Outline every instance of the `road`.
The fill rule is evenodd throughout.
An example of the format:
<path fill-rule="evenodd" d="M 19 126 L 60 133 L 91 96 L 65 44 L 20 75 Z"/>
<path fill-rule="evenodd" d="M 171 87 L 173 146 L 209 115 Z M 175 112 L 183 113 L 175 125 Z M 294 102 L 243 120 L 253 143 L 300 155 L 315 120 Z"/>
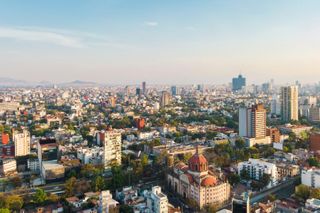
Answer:
<path fill-rule="evenodd" d="M 266 200 L 268 195 L 273 194 L 277 195 L 278 199 L 279 198 L 289 197 L 294 191 L 295 187 L 299 182 L 301 177 L 299 176 L 298 176 L 281 183 L 276 186 L 258 193 L 259 194 L 252 195 L 251 199 L 250 200 L 250 204 L 253 204 L 262 201 Z"/>

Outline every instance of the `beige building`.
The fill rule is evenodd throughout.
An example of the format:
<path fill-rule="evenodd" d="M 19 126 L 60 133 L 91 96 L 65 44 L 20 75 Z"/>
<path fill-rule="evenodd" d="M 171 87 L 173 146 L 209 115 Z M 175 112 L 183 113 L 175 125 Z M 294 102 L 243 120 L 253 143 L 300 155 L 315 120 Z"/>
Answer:
<path fill-rule="evenodd" d="M 101 134 L 104 136 L 103 145 L 104 154 L 103 155 L 103 162 L 106 169 L 111 167 L 114 164 L 121 165 L 121 143 L 122 139 L 121 137 L 121 133 L 114 130 L 109 130 Z"/>
<path fill-rule="evenodd" d="M 30 154 L 30 140 L 31 140 L 29 131 L 25 130 L 24 129 L 21 133 L 13 132 L 13 139 L 15 147 L 15 156 L 24 156 Z"/>
<path fill-rule="evenodd" d="M 219 175 L 214 175 L 213 171 L 209 170 L 207 160 L 203 155 L 196 152 L 189 160 L 188 165 L 186 165 L 182 162 L 178 163 L 168 175 L 167 178 L 168 183 L 171 190 L 185 198 L 193 200 L 198 204 L 200 208 L 210 204 L 222 204 L 229 200 L 230 196 L 230 184 L 222 179 L 217 176 Z"/>
<path fill-rule="evenodd" d="M 163 91 L 161 95 L 161 99 L 160 101 L 161 107 L 164 107 L 170 104 L 171 100 L 171 97 L 169 92 L 165 91 Z"/>
<path fill-rule="evenodd" d="M 258 139 L 265 138 L 266 136 L 266 110 L 262 104 L 258 104 L 248 108 L 240 108 L 239 111 L 239 135 L 243 137 L 254 138 Z"/>
<path fill-rule="evenodd" d="M 281 116 L 283 121 L 288 122 L 292 120 L 298 120 L 298 87 L 296 86 L 289 86 L 285 87 L 282 87 L 281 90 Z"/>

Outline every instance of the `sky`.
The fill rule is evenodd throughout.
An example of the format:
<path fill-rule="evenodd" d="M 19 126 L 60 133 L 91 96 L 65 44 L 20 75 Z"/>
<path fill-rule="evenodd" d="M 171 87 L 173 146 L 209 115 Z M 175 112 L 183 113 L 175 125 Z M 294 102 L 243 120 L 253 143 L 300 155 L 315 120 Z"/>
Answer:
<path fill-rule="evenodd" d="M 266 1 L 254 0 L 58 0 L 51 1 L 35 0 L 22 1 L 18 0 L 0 0 L 0 76 L 29 81 L 48 81 L 58 83 L 76 80 L 91 81 L 108 84 L 136 84 L 145 81 L 150 84 L 222 84 L 231 82 L 231 78 L 240 73 L 246 77 L 249 84 L 257 84 L 266 82 L 273 78 L 278 84 L 291 83 L 297 80 L 303 83 L 315 83 L 320 81 L 320 0 L 270 0 Z"/>

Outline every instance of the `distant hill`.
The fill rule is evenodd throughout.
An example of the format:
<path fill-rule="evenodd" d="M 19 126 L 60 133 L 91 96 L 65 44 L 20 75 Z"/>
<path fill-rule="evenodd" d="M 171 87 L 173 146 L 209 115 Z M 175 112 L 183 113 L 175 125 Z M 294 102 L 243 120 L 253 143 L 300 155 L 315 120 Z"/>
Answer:
<path fill-rule="evenodd" d="M 30 82 L 22 80 L 19 80 L 11 78 L 0 77 L 0 87 L 36 87 L 38 86 L 47 87 L 51 86 L 50 87 L 54 85 L 54 83 L 47 81 L 34 82 Z M 100 86 L 102 85 L 95 82 L 83 81 L 79 80 L 75 80 L 75 81 L 68 82 L 56 84 L 57 85 L 61 87 L 95 87 Z"/>

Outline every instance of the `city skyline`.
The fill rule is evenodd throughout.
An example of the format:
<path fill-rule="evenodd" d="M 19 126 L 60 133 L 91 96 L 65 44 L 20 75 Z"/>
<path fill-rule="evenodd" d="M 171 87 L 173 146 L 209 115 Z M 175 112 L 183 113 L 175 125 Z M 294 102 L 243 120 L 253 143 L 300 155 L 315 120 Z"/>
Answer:
<path fill-rule="evenodd" d="M 189 1 L 185 2 L 171 1 L 152 2 L 148 1 L 89 1 L 58 1 L 47 3 L 34 0 L 25 4 L 18 1 L 2 2 L 0 9 L 0 59 L 1 77 L 6 77 L 35 82 L 46 81 L 57 83 L 78 80 L 109 84 L 135 84 L 145 80 L 148 84 L 221 84 L 230 83 L 231 79 L 241 73 L 247 78 L 249 84 L 261 84 L 273 78 L 277 84 L 293 83 L 297 80 L 303 83 L 317 83 L 320 76 L 320 62 L 317 50 L 320 46 L 320 29 L 318 25 L 320 18 L 317 9 L 320 5 L 318 1 L 301 2 L 284 0 L 263 2 L 243 1 Z"/>

